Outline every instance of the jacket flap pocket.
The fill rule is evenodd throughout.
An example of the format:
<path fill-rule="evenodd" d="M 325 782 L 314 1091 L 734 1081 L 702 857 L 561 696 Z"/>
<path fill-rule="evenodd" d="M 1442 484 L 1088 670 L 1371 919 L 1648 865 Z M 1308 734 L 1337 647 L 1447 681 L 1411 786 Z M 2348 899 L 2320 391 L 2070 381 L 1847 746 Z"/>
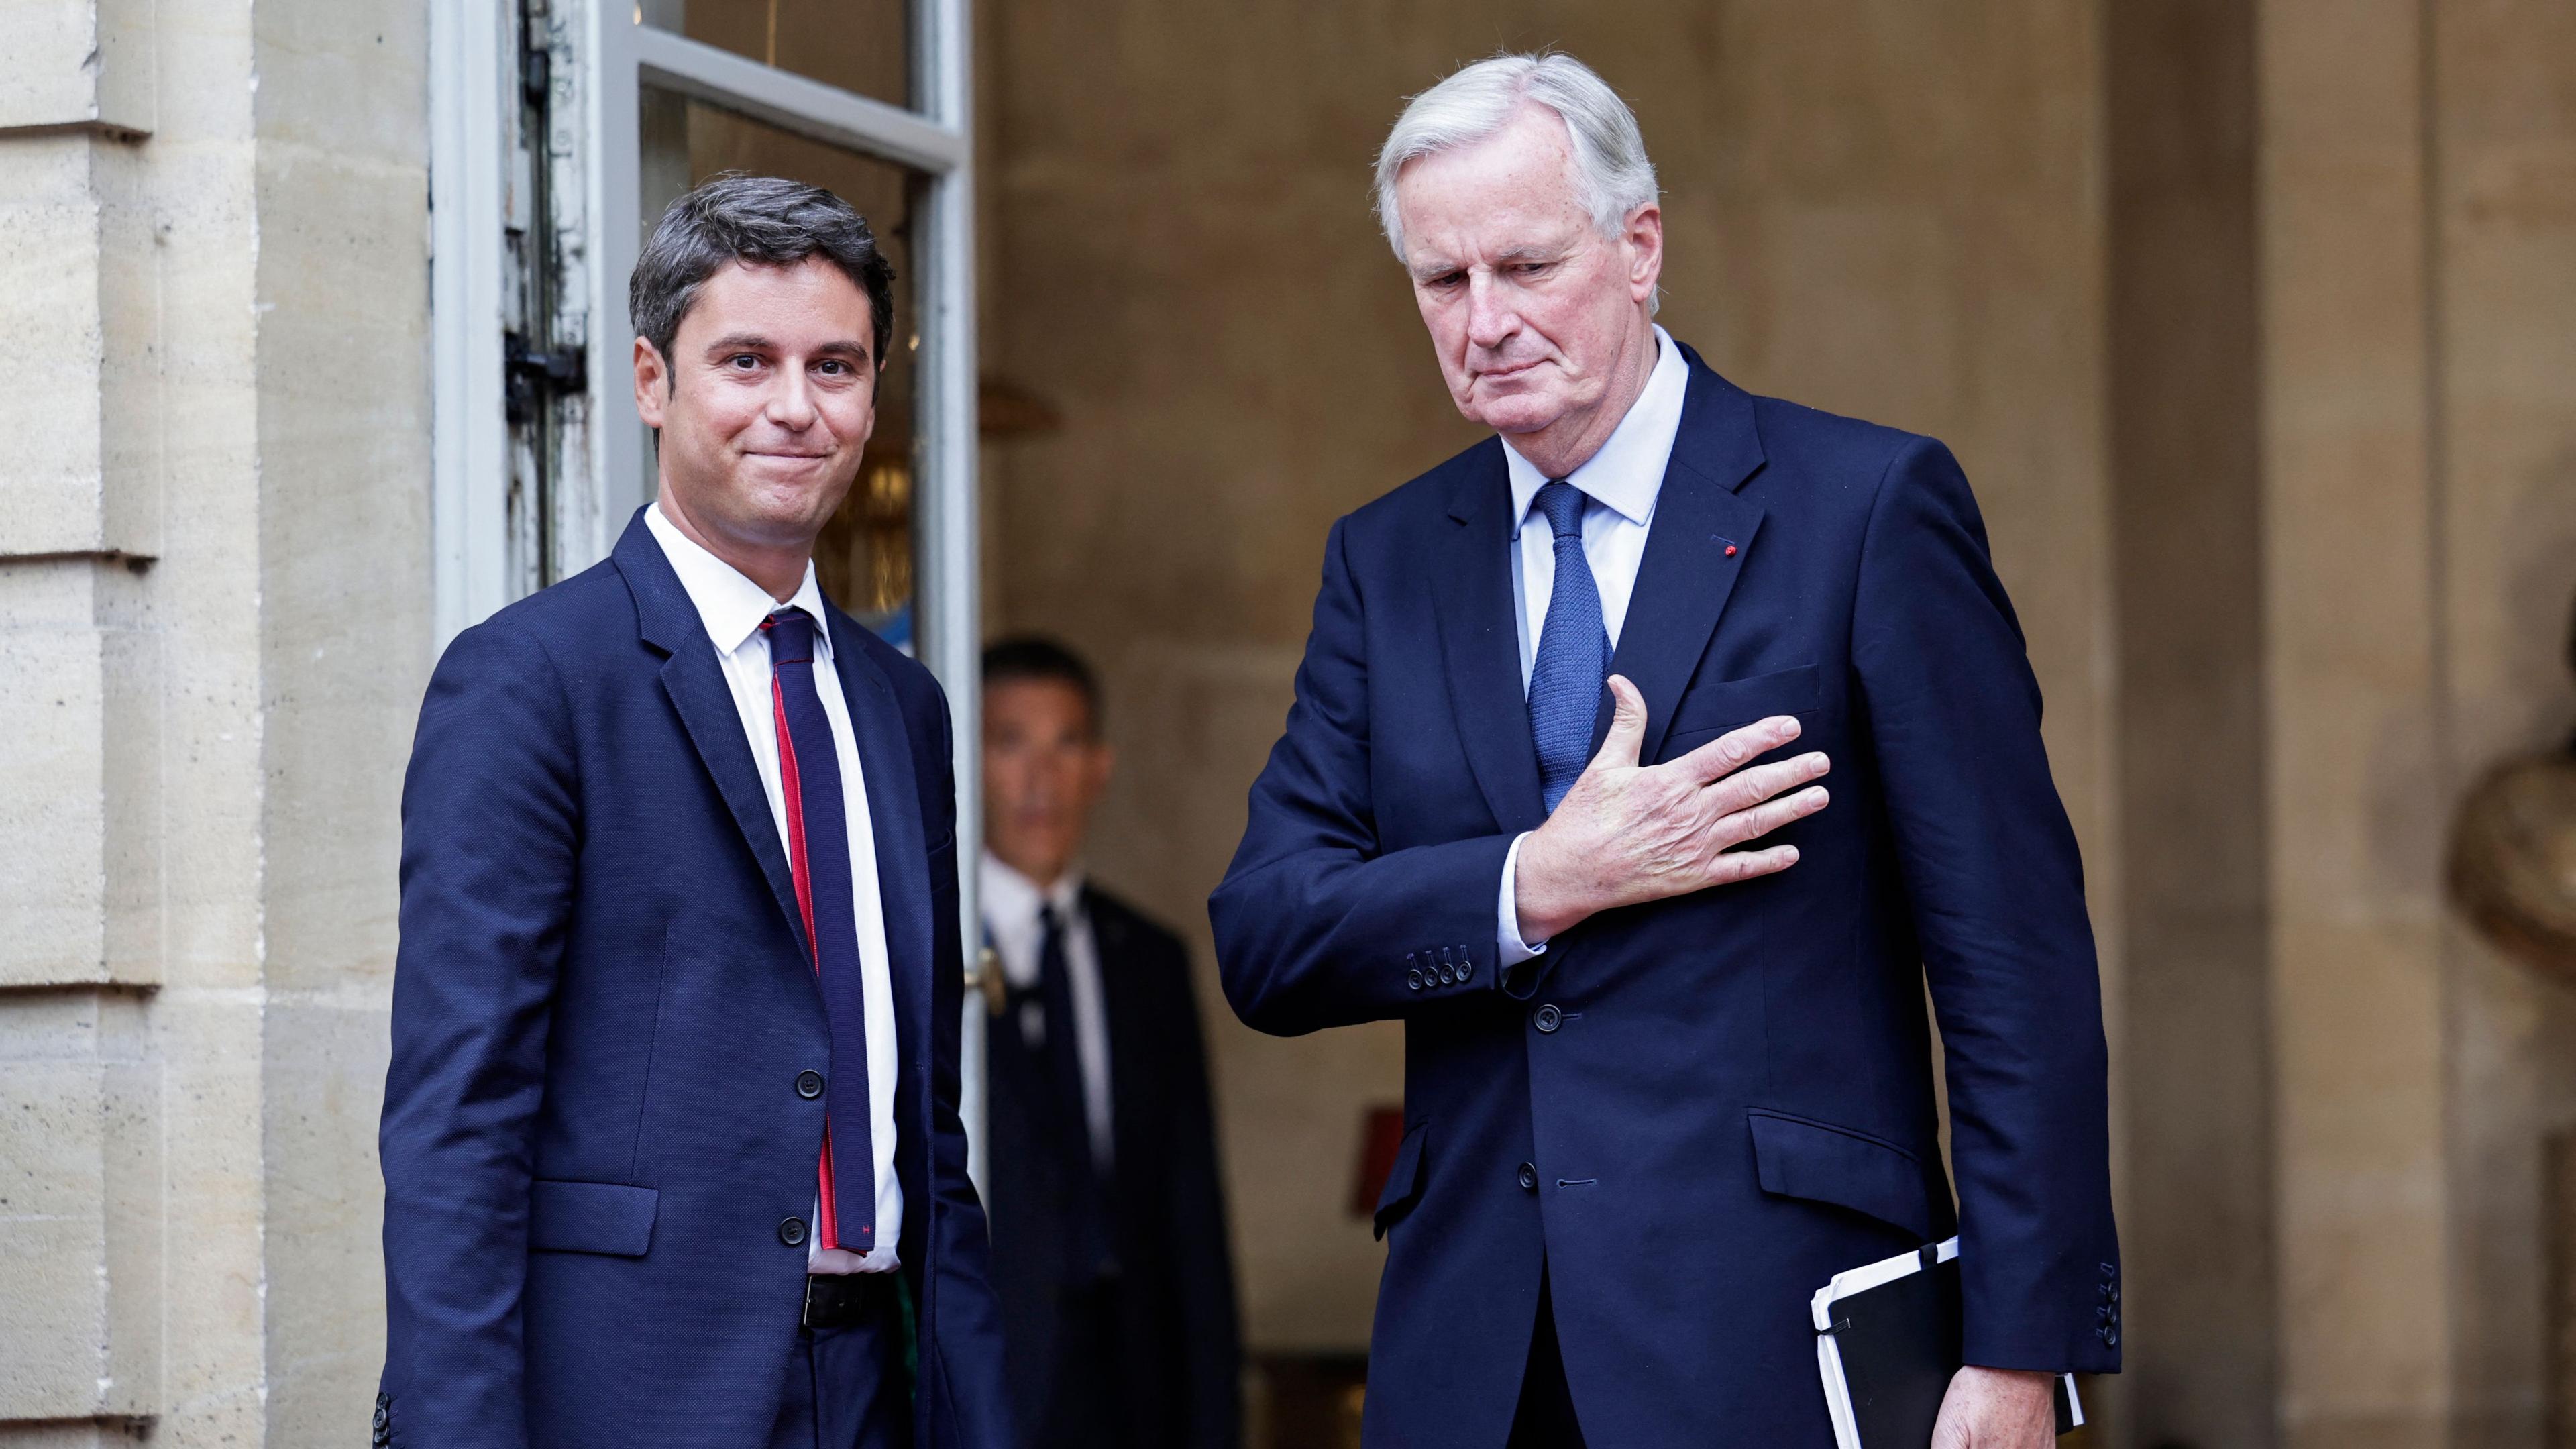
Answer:
<path fill-rule="evenodd" d="M 1814 711 L 1820 700 L 1820 675 L 1815 665 L 1805 665 L 1739 679 L 1695 684 L 1677 704 L 1667 736 L 1738 728 L 1775 715 L 1792 715 Z"/>
<path fill-rule="evenodd" d="M 532 1250 L 582 1252 L 622 1256 L 642 1256 L 647 1252 L 658 1210 L 658 1189 L 616 1184 L 542 1179 L 532 1182 L 530 1244 Z"/>
<path fill-rule="evenodd" d="M 1391 1224 L 1418 1194 L 1426 1122 L 1415 1124 L 1405 1132 L 1392 1163 L 1385 1185 L 1379 1196 L 1373 1215 L 1373 1229 L 1376 1237 L 1382 1239 Z"/>
<path fill-rule="evenodd" d="M 1768 1193 L 1822 1202 L 1858 1211 L 1909 1231 L 1920 1241 L 1932 1236 L 1932 1219 L 1923 1165 L 1911 1154 L 1880 1140 L 1822 1124 L 1755 1109 L 1748 1113 L 1760 1187 Z"/>

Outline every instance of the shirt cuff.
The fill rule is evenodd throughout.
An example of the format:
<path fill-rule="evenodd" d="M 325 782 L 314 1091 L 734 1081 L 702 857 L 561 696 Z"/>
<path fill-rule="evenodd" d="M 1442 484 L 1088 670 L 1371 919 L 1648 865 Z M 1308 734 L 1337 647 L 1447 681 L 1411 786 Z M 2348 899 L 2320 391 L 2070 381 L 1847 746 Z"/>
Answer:
<path fill-rule="evenodd" d="M 1496 940 L 1498 948 L 1497 980 L 1504 970 L 1542 954 L 1547 943 L 1528 944 L 1523 941 L 1519 932 L 1515 881 L 1518 852 L 1529 834 L 1525 832 L 1514 839 L 1503 864 L 1498 899 Z"/>

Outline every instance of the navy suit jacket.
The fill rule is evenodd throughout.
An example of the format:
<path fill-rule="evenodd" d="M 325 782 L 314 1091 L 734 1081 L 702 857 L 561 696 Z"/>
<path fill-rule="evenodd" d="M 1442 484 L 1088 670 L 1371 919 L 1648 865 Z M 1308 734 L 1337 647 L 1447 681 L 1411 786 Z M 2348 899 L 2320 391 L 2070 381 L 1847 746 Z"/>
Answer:
<path fill-rule="evenodd" d="M 607 561 L 460 634 L 433 673 L 406 781 L 393 1045 L 382 1126 L 389 1340 L 380 1401 L 391 1443 L 420 1449 L 767 1448 L 799 1319 L 808 1250 L 781 1223 L 811 1215 L 825 1103 L 797 1091 L 799 1073 L 835 1071 L 824 1007 L 802 938 L 788 864 L 734 703 L 696 611 L 639 514 Z M 949 711 L 930 674 L 833 609 L 827 625 L 866 780 L 891 966 L 899 1072 L 894 1114 L 905 1209 L 898 1245 L 917 1329 L 917 1444 L 1002 1449 L 1009 1443 L 983 1214 L 969 1181 L 957 1107 L 962 980 Z"/>
<path fill-rule="evenodd" d="M 1482 443 L 1335 524 L 1287 729 L 1252 791 L 1246 837 L 1211 905 L 1225 987 L 1246 1023 L 1282 1035 L 1386 1017 L 1406 1022 L 1406 1133 L 1376 1219 L 1389 1244 L 1372 1352 L 1365 1424 L 1371 1445 L 1501 1446 L 1512 1415 L 1545 1267 L 1576 1409 L 1593 1444 L 1830 1446 L 1808 1303 L 1832 1273 L 1961 1233 L 1969 1362 L 2011 1369 L 2106 1371 L 2117 1368 L 2117 1253 L 2108 1182 L 2105 1042 L 2078 853 L 2043 754 L 2039 693 L 1964 475 L 1938 442 L 1743 393 L 1684 350 L 1691 371 L 1683 417 L 1611 670 L 1637 683 L 1650 710 L 1642 757 L 1667 761 L 1760 717 L 1795 714 L 1807 749 L 1831 755 L 1831 806 L 1771 838 L 1802 851 L 1785 874 L 1592 917 L 1508 973 L 1496 969 L 1496 889 L 1511 840 L 1544 819 L 1512 610 L 1510 497 L 1499 440 Z M 1957 1210 L 1939 1148 L 1925 980 L 1945 1043 Z"/>

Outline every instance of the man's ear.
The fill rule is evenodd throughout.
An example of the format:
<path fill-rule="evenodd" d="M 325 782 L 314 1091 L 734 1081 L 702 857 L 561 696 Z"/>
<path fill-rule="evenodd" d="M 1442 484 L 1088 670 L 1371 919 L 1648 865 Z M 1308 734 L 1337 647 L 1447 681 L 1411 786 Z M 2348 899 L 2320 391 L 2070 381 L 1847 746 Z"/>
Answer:
<path fill-rule="evenodd" d="M 633 354 L 634 394 L 638 413 L 644 424 L 657 430 L 663 426 L 664 407 L 672 381 L 670 370 L 665 359 L 649 339 L 639 336 L 635 339 Z"/>
<path fill-rule="evenodd" d="M 1659 282 L 1663 253 L 1663 226 L 1659 203 L 1648 202 L 1630 213 L 1623 234 L 1631 252 L 1631 289 L 1634 300 L 1643 303 L 1654 295 Z"/>

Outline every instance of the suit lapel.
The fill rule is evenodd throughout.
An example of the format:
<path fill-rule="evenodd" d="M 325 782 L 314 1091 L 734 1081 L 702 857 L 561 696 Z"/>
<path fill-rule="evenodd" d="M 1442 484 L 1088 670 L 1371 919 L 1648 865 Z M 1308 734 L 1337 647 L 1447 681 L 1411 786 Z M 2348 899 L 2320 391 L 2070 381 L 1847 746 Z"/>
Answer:
<path fill-rule="evenodd" d="M 911 741 L 890 681 L 865 651 L 858 626 L 835 609 L 828 609 L 834 663 L 851 721 L 861 765 L 876 856 L 876 870 L 896 1014 L 912 1028 L 912 1042 L 928 1041 L 933 950 L 928 853 Z M 905 1061 L 926 1066 L 929 1053 L 916 1050 L 900 1054 Z"/>
<path fill-rule="evenodd" d="M 1546 817 L 1520 670 L 1520 649 L 1510 559 L 1512 522 L 1509 485 L 1499 440 L 1491 440 L 1468 458 L 1448 512 L 1454 526 L 1436 542 L 1431 563 L 1440 646 L 1456 719 L 1473 774 L 1502 832 L 1513 835 L 1537 827 Z"/>
<path fill-rule="evenodd" d="M 1764 462 L 1749 396 L 1725 381 L 1685 346 L 1690 378 L 1684 408 L 1610 673 L 1624 675 L 1636 684 L 1648 707 L 1648 725 L 1639 758 L 1650 763 L 1657 757 L 1680 696 L 1696 670 L 1748 557 L 1765 512 L 1737 491 Z M 1597 751 L 1611 720 L 1606 694 L 1592 737 Z"/>
<path fill-rule="evenodd" d="M 732 695 L 704 626 L 669 562 L 638 512 L 612 555 L 636 602 L 641 638 L 667 657 L 659 676 L 692 742 L 759 865 L 794 939 L 810 961 L 790 867 Z"/>

